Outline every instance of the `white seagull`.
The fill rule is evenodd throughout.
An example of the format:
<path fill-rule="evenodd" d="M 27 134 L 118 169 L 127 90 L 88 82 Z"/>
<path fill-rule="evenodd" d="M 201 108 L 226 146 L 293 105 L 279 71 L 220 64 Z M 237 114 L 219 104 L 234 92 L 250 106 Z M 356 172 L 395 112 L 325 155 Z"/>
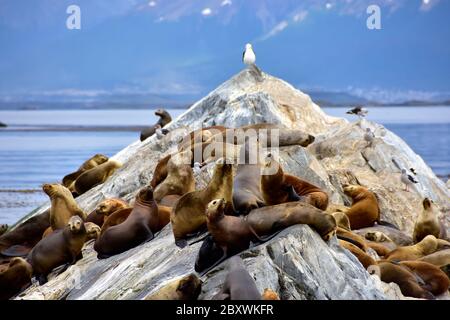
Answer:
<path fill-rule="evenodd" d="M 244 50 L 242 59 L 245 65 L 254 65 L 256 60 L 256 57 L 251 44 L 247 43 Z"/>
<path fill-rule="evenodd" d="M 366 128 L 366 131 L 364 135 L 364 140 L 368 142 L 368 146 L 371 146 L 375 138 L 375 136 L 373 132 L 372 132 L 370 128 Z"/>
<path fill-rule="evenodd" d="M 158 139 L 162 139 L 169 131 L 167 129 L 163 129 L 161 126 L 161 125 L 158 124 L 154 127 L 156 128 L 155 132 Z"/>
<path fill-rule="evenodd" d="M 194 174 L 198 175 L 199 174 L 201 173 L 201 164 L 199 162 L 195 162 L 194 165 L 193 170 Z"/>
<path fill-rule="evenodd" d="M 402 169 L 401 180 L 401 182 L 405 184 L 405 190 L 408 191 L 408 186 L 410 185 L 417 184 L 418 182 L 415 178 L 407 173 L 406 169 Z"/>
<path fill-rule="evenodd" d="M 368 110 L 360 106 L 358 106 L 346 112 L 347 114 L 351 114 L 356 115 L 360 118 L 364 117 L 368 114 Z"/>

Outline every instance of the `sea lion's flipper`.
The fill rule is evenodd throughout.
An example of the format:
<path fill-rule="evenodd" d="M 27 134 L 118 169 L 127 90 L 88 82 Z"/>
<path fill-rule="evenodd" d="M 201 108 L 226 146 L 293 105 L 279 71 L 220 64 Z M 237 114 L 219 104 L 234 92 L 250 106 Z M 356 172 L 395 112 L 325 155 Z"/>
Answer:
<path fill-rule="evenodd" d="M 383 226 L 384 226 L 398 230 L 400 230 L 397 226 L 391 223 L 390 223 L 386 221 L 380 220 L 376 222 L 378 223 L 376 224 Z"/>
<path fill-rule="evenodd" d="M 1 252 L 2 255 L 8 257 L 24 257 L 28 255 L 28 254 L 31 250 L 31 248 L 26 246 L 20 245 L 14 245 L 6 249 Z"/>
<path fill-rule="evenodd" d="M 223 255 L 223 256 L 211 266 L 208 268 L 204 270 L 200 273 L 199 272 L 200 277 L 201 277 L 217 266 L 221 263 L 228 258 L 228 255 L 225 249 Z"/>
<path fill-rule="evenodd" d="M 303 200 L 302 199 L 296 192 L 293 186 L 291 185 L 287 186 L 283 189 L 288 193 L 288 202 L 299 201 Z"/>
<path fill-rule="evenodd" d="M 194 241 L 190 243 L 189 242 L 189 246 L 190 246 L 196 243 L 203 241 L 209 236 L 210 236 L 210 233 L 208 232 L 206 233 L 205 234 L 205 235 L 198 239 L 197 239 Z"/>
<path fill-rule="evenodd" d="M 79 170 L 77 171 L 72 173 L 65 176 L 64 177 L 62 180 L 62 184 L 66 187 L 68 188 L 83 172 L 84 174 L 84 171 L 83 170 Z"/>
<path fill-rule="evenodd" d="M 109 254 L 99 253 L 98 254 L 97 252 L 97 257 L 99 260 L 104 259 L 106 259 L 114 255 Z"/>
<path fill-rule="evenodd" d="M 179 247 L 182 248 L 186 248 L 184 247 L 188 246 L 188 241 L 185 239 L 177 239 L 179 240 L 175 240 L 175 244 Z"/>
<path fill-rule="evenodd" d="M 42 285 L 48 282 L 47 276 L 42 274 L 38 276 L 37 275 L 37 279 L 39 283 L 39 285 Z"/>
<path fill-rule="evenodd" d="M 340 240 L 342 240 L 346 242 L 350 243 L 354 245 L 360 249 L 364 251 L 365 251 L 363 247 L 360 245 L 362 244 L 352 239 L 341 235 L 337 235 L 337 238 Z"/>

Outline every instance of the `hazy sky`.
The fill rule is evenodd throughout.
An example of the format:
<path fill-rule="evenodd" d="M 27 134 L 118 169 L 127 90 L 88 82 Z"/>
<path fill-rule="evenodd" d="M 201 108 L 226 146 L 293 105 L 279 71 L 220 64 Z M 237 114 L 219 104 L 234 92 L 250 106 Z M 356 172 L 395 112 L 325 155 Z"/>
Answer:
<path fill-rule="evenodd" d="M 0 0 L 0 100 L 15 100 L 32 95 L 48 97 L 84 97 L 93 99 L 110 95 L 175 95 L 202 96 L 243 68 L 241 58 L 245 42 L 252 42 L 257 56 L 257 64 L 265 71 L 288 81 L 301 89 L 336 91 L 343 91 L 377 100 L 430 99 L 450 96 L 450 0 L 328 0 L 165 0 L 142 1 L 138 0 Z M 76 3 L 81 9 L 81 30 L 67 30 L 66 25 L 66 7 Z M 366 25 L 368 4 L 378 4 L 381 8 L 381 30 L 369 30 Z"/>

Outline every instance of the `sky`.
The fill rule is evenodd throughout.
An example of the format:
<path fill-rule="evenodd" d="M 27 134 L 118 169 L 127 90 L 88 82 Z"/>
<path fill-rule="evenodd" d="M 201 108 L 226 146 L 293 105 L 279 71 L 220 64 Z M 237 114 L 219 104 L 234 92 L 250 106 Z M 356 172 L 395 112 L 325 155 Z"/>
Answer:
<path fill-rule="evenodd" d="M 286 80 L 301 90 L 348 94 L 385 103 L 412 100 L 450 100 L 450 0 L 205 0 L 0 0 L 0 102 L 36 100 L 77 101 L 162 101 L 168 97 L 182 101 L 188 101 L 200 98 L 242 69 L 242 51 L 247 42 L 252 43 L 257 58 L 256 63 L 263 71 Z M 74 4 L 79 6 L 81 13 L 81 30 L 71 30 L 66 27 L 67 7 Z M 367 29 L 367 6 L 377 4 L 381 11 L 381 30 Z"/>

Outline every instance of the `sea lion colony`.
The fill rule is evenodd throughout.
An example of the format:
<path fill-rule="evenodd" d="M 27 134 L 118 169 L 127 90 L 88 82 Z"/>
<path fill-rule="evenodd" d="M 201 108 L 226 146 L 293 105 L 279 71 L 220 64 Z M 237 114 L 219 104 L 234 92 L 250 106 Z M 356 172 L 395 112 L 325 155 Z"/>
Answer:
<path fill-rule="evenodd" d="M 307 224 L 326 241 L 336 235 L 342 247 L 350 251 L 370 273 L 377 273 L 382 281 L 397 283 L 405 296 L 431 299 L 449 289 L 449 278 L 445 272 L 450 260 L 450 248 L 437 215 L 439 211 L 431 200 L 425 199 L 415 226 L 413 237 L 409 237 L 391 225 L 382 226 L 377 198 L 369 189 L 359 185 L 342 185 L 343 191 L 352 201 L 351 207 L 330 205 L 327 191 L 303 179 L 283 172 L 283 167 L 270 150 L 271 145 L 297 145 L 305 147 L 314 142 L 314 137 L 299 130 L 281 130 L 276 144 L 273 137 L 264 139 L 259 130 L 271 133 L 278 126 L 270 124 L 257 124 L 234 129 L 217 126 L 193 131 L 178 144 L 178 151 L 161 158 L 155 167 L 150 185 L 140 189 L 132 206 L 122 199 L 107 199 L 98 204 L 96 209 L 88 215 L 78 206 L 74 198 L 108 179 L 122 164 L 98 154 L 84 162 L 77 171 L 64 177 L 61 184 L 44 184 L 43 189 L 51 199 L 51 208 L 42 214 L 29 219 L 17 227 L 0 235 L 0 299 L 12 298 L 30 285 L 33 276 L 41 284 L 45 283 L 49 274 L 57 267 L 64 266 L 61 272 L 81 258 L 83 245 L 93 239 L 99 260 L 131 249 L 157 237 L 160 230 L 171 221 L 175 244 L 182 248 L 189 245 L 192 235 L 205 234 L 195 262 L 195 271 L 202 275 L 228 258 L 229 272 L 221 290 L 214 299 L 279 299 L 276 293 L 269 288 L 259 293 L 252 277 L 247 271 L 242 260 L 235 255 L 250 247 L 269 240 L 283 229 L 295 224 Z M 202 283 L 196 274 L 191 274 L 170 283 L 148 295 L 146 299 L 197 299 Z M 214 163 L 213 175 L 206 187 L 196 190 L 193 169 L 204 170 L 208 163 Z M 162 128 L 170 119 L 169 113 L 159 110 Z M 256 132 L 252 141 L 247 134 L 250 129 Z M 146 135 L 156 133 L 154 125 Z M 234 139 L 228 140 L 228 134 L 234 134 Z M 201 159 L 194 159 L 199 150 Z M 205 155 L 207 148 L 214 150 Z M 231 165 L 239 157 L 237 165 Z"/>

